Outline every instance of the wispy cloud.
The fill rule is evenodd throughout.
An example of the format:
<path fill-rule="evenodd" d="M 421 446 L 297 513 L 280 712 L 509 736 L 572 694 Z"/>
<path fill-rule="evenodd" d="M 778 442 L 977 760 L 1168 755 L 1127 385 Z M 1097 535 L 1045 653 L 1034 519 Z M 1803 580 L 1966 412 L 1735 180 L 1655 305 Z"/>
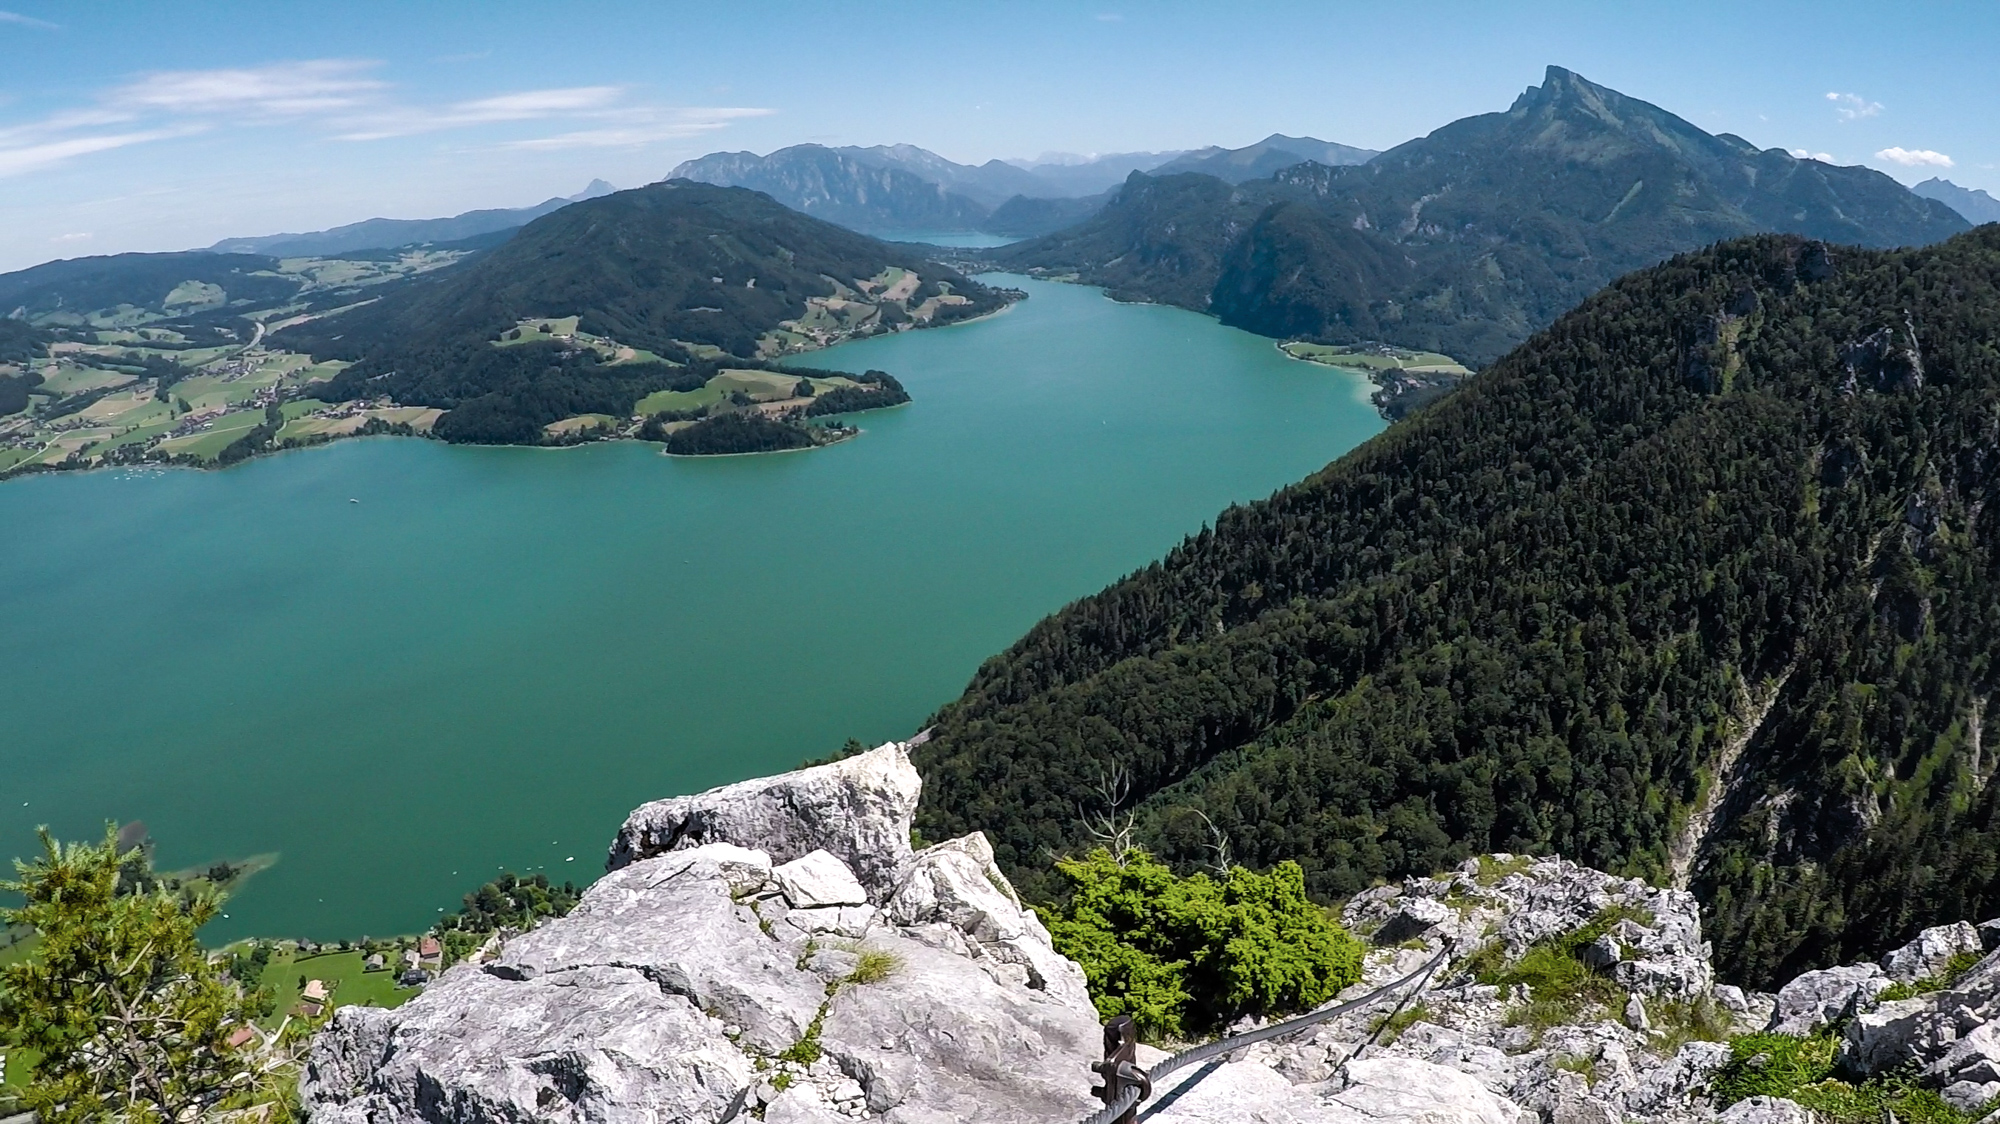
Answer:
<path fill-rule="evenodd" d="M 53 243 L 70 243 L 88 240 L 94 236 L 91 232 L 78 232 L 54 236 L 49 241 Z"/>
<path fill-rule="evenodd" d="M 23 122 L 0 122 L 0 178 L 45 169 L 81 156 L 207 130 L 284 124 L 307 130 L 309 135 L 359 142 L 472 129 L 490 130 L 483 142 L 503 149 L 544 150 L 638 146 L 715 131 L 738 119 L 766 115 L 773 110 L 745 107 L 675 107 L 646 102 L 625 86 L 597 85 L 508 91 L 436 105 L 411 104 L 398 98 L 393 85 L 379 76 L 381 63 L 360 59 L 306 59 L 232 68 L 152 71 L 105 90 L 89 104 Z"/>
<path fill-rule="evenodd" d="M 623 93 L 619 86 L 593 86 L 534 90 L 464 101 L 437 108 L 399 107 L 349 121 L 337 139 L 357 141 L 384 139 L 486 124 L 593 115 L 614 108 Z"/>
<path fill-rule="evenodd" d="M 1801 160 L 1813 160 L 1831 164 L 1837 162 L 1831 154 L 1823 152 L 1813 152 L 1804 148 L 1796 148 L 1788 150 L 1791 156 Z"/>
<path fill-rule="evenodd" d="M 1908 167 L 1934 167 L 1950 169 L 1956 164 L 1948 155 L 1931 150 L 1912 150 L 1899 147 L 1890 147 L 1876 152 L 1875 157 L 1880 160 Z"/>
<path fill-rule="evenodd" d="M 1884 107 L 1881 103 L 1870 101 L 1854 93 L 1829 92 L 1824 95 L 1826 100 L 1834 104 L 1835 112 L 1838 119 L 1843 122 L 1879 116 L 1883 111 Z"/>
<path fill-rule="evenodd" d="M 281 63 L 252 68 L 156 72 L 111 92 L 106 101 L 113 106 L 183 115 L 238 115 L 267 118 L 292 117 L 355 109 L 385 90 L 387 84 L 363 75 L 380 64 L 364 60 L 324 59 Z"/>
<path fill-rule="evenodd" d="M 46 30 L 60 30 L 60 26 L 54 23 L 10 11 L 0 10 L 0 23 L 12 24 Z"/>
<path fill-rule="evenodd" d="M 0 177 L 12 176 L 52 166 L 75 157 L 186 134 L 186 130 L 176 129 L 156 130 L 87 136 L 13 147 L 0 147 Z"/>
<path fill-rule="evenodd" d="M 500 147 L 519 150 L 552 150 L 584 148 L 637 147 L 656 142 L 693 136 L 721 129 L 738 119 L 771 115 L 775 110 L 741 107 L 715 107 L 711 108 L 686 108 L 669 111 L 650 122 L 636 122 L 564 133 L 551 136 L 504 142 Z"/>

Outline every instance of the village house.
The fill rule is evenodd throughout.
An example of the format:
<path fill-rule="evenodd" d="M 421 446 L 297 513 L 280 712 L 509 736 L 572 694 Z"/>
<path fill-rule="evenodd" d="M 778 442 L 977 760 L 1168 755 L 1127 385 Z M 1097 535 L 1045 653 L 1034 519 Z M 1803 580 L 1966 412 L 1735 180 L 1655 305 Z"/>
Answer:
<path fill-rule="evenodd" d="M 440 970 L 442 966 L 442 945 L 436 937 L 427 935 L 420 939 L 417 947 L 419 964 L 423 967 L 432 971 Z"/>
<path fill-rule="evenodd" d="M 323 981 L 316 979 L 309 979 L 301 993 L 301 999 L 312 1002 L 325 1002 L 329 997 L 329 993 Z"/>

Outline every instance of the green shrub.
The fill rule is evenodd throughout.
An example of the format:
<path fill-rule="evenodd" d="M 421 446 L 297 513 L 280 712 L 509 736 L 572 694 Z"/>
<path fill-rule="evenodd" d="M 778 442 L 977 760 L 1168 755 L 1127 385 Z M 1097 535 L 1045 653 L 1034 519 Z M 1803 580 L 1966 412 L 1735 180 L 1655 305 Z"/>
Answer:
<path fill-rule="evenodd" d="M 1097 1009 L 1106 1018 L 1130 1013 L 1146 1038 L 1179 1037 L 1209 1032 L 1245 1015 L 1268 1016 L 1312 1009 L 1359 978 L 1362 951 L 1358 942 L 1306 897 L 1302 869 L 1288 861 L 1261 875 L 1237 866 L 1220 880 L 1202 872 L 1183 878 L 1141 851 L 1121 866 L 1101 848 L 1080 859 L 1059 860 L 1057 870 L 1073 891 L 1065 904 L 1040 911 L 1059 951 L 1083 965 Z"/>
<path fill-rule="evenodd" d="M 1905 1124 L 1967 1124 L 1986 1115 L 1984 1108 L 1967 1115 L 1949 1106 L 1935 1090 L 1921 1087 L 1904 1074 L 1893 1074 L 1854 1085 L 1833 1077 L 1840 1038 L 1831 1032 L 1822 1032 L 1805 1038 L 1764 1032 L 1744 1035 L 1731 1040 L 1732 1059 L 1710 1085 L 1717 1105 L 1722 1108 L 1751 1096 L 1783 1097 L 1797 1102 L 1832 1124 L 1879 1124 L 1889 1113 Z"/>

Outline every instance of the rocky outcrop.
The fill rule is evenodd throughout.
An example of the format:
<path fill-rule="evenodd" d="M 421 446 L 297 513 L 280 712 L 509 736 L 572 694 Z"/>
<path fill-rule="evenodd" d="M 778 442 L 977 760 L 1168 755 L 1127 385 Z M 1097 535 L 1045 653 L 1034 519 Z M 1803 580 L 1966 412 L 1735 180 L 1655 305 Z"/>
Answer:
<path fill-rule="evenodd" d="M 606 869 L 613 870 L 656 855 L 709 843 L 747 841 L 780 863 L 792 862 L 820 849 L 843 861 L 873 893 L 891 893 L 911 856 L 910 835 L 921 784 L 903 749 L 887 755 L 880 749 L 827 765 L 770 778 L 748 780 L 694 796 L 672 798 L 643 805 L 630 814 L 613 841 Z"/>
<path fill-rule="evenodd" d="M 1094 1112 L 1089 1064 L 1102 1056 L 1101 1026 L 1078 965 L 1057 954 L 1039 918 L 1021 902 L 980 833 L 912 851 L 908 829 L 921 785 L 901 743 L 842 761 L 643 806 L 615 838 L 606 873 L 567 916 L 495 943 L 397 1010 L 343 1007 L 310 1049 L 301 1091 L 315 1124 L 584 1124 L 653 1121 L 936 1124 L 977 1119 L 1068 1124 Z M 1851 1073 L 1914 1072 L 1967 1112 L 2000 1096 L 2000 952 L 1951 979 L 2000 929 L 1959 924 L 1929 930 L 1875 963 L 1804 973 L 1773 997 L 1715 984 L 1692 897 L 1558 860 L 1491 855 L 1444 875 L 1364 891 L 1345 906 L 1344 921 L 1373 944 L 1350 999 L 1446 956 L 1420 990 L 1164 1076 L 1144 1112 L 1150 1124 L 1812 1124 L 1806 1108 L 1774 1097 L 1716 1105 L 1708 1087 L 1732 1057 L 1719 1032 L 1843 1030 L 1841 1062 Z M 1593 972 L 1589 995 L 1545 995 L 1501 968 L 1553 947 Z M 1165 1056 L 1142 1047 L 1148 1067 Z"/>
<path fill-rule="evenodd" d="M 962 1119 L 1074 1120 L 1090 1112 L 1087 1063 L 1101 1056 L 1101 1028 L 1076 965 L 1055 955 L 1043 926 L 1022 906 L 977 835 L 912 854 L 908 832 L 919 784 L 902 745 L 892 744 L 843 762 L 640 808 L 617 837 L 608 872 L 569 915 L 507 941 L 490 964 L 455 967 L 413 1001 L 395 1010 L 343 1007 L 313 1046 L 302 1087 L 315 1122 L 384 1124 L 509 1121 L 815 1121 L 866 1118 L 913 1124 Z"/>

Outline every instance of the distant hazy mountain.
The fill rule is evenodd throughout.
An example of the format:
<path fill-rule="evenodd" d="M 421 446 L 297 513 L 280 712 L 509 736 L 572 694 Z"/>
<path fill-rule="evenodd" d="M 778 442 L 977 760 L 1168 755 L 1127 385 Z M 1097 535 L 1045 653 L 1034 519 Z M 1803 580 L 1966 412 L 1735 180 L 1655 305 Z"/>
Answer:
<path fill-rule="evenodd" d="M 1918 195 L 1944 203 L 1970 222 L 1976 225 L 2000 221 L 2000 201 L 1984 190 L 1968 189 L 1944 179 L 1934 177 L 1915 186 L 1911 190 Z"/>
<path fill-rule="evenodd" d="M 976 166 L 959 164 L 925 149 L 909 144 L 844 148 L 834 150 L 859 161 L 883 167 L 897 167 L 989 207 L 995 207 L 1016 196 L 1038 197 L 1062 194 L 1054 185 L 1020 168 L 1000 160 L 991 160 Z"/>
<path fill-rule="evenodd" d="M 1800 160 L 1729 135 L 1714 136 L 1665 111 L 1551 66 L 1543 86 L 1529 88 L 1508 111 L 1465 118 L 1352 167 L 1300 164 L 1233 188 L 1207 175 L 1135 175 L 1100 213 L 1078 226 L 993 253 L 1007 267 L 1071 270 L 1122 295 L 1211 310 L 1227 323 L 1272 336 L 1351 342 L 1378 340 L 1450 354 L 1478 365 L 1491 361 L 1620 274 L 1729 237 L 1772 230 L 1876 247 L 1928 244 L 1966 229 L 1967 222 L 1943 203 L 1921 198 L 1879 171 Z"/>
<path fill-rule="evenodd" d="M 1114 192 L 1106 191 L 1093 196 L 1048 198 L 1017 195 L 1002 204 L 983 220 L 981 228 L 984 232 L 1004 237 L 1029 238 L 1052 233 L 1079 223 L 1093 216 L 1110 200 Z"/>
<path fill-rule="evenodd" d="M 386 248 L 424 242 L 452 242 L 517 227 L 571 203 L 610 194 L 617 189 L 602 179 L 595 179 L 581 192 L 573 196 L 552 198 L 532 207 L 476 210 L 448 218 L 406 220 L 375 218 L 316 232 L 277 234 L 259 237 L 225 239 L 208 248 L 210 252 L 263 254 L 281 258 L 331 255 L 362 249 Z"/>
<path fill-rule="evenodd" d="M 1185 153 L 1179 151 L 1118 153 L 1087 156 L 1072 154 L 1047 154 L 1035 161 L 1016 160 L 1007 162 L 1032 174 L 1049 187 L 1040 194 L 1046 197 L 1078 197 L 1099 194 L 1117 187 L 1134 171 L 1151 171 Z"/>
<path fill-rule="evenodd" d="M 1152 174 L 1161 175 L 1196 171 L 1235 183 L 1268 177 L 1281 169 L 1309 161 L 1328 166 L 1362 165 L 1378 154 L 1376 150 L 1363 149 L 1307 137 L 1289 137 L 1282 134 L 1274 134 L 1259 142 L 1239 149 L 1206 148 L 1186 153 L 1154 169 Z"/>
<path fill-rule="evenodd" d="M 912 146 L 870 150 L 838 150 L 808 143 L 781 149 L 762 157 L 750 152 L 714 153 L 680 164 L 668 178 L 747 188 L 764 193 L 791 209 L 862 232 L 893 235 L 914 232 L 974 231 L 992 207 L 911 170 L 908 165 L 921 162 L 915 154 L 950 163 Z M 899 154 L 886 158 L 885 151 Z"/>

